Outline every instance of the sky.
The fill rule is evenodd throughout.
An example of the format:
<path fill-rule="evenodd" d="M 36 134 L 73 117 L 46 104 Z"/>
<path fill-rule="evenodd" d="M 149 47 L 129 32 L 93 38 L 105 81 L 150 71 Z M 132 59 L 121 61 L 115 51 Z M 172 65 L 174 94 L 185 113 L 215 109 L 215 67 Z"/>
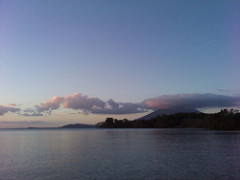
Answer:
<path fill-rule="evenodd" d="M 215 112 L 222 108 L 240 108 L 240 85 L 239 81 L 240 73 L 240 1 L 236 0 L 227 1 L 219 0 L 204 1 L 172 0 L 144 0 L 105 0 L 101 1 L 95 0 L 68 0 L 20 0 L 0 0 L 0 127 L 51 126 L 57 126 L 70 123 L 79 123 L 94 124 L 108 117 L 135 119 L 157 109 L 178 108 L 196 108 L 206 112 Z"/>

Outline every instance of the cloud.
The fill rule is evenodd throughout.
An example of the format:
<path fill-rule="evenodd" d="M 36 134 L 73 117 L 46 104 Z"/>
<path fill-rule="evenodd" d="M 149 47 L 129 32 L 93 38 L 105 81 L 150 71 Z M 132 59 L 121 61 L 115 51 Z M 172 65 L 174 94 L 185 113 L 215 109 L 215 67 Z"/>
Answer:
<path fill-rule="evenodd" d="M 91 113 L 96 114 L 130 114 L 146 112 L 145 108 L 144 110 L 141 103 L 118 103 L 111 99 L 107 101 L 107 105 L 109 105 L 101 109 L 95 108 L 97 109 L 91 109 Z"/>
<path fill-rule="evenodd" d="M 0 121 L 0 123 L 9 124 L 50 124 L 48 122 L 42 121 Z"/>
<path fill-rule="evenodd" d="M 65 98 L 64 97 L 56 96 L 54 97 L 50 100 L 45 102 L 46 103 L 42 103 L 39 105 L 35 105 L 35 108 L 38 113 L 45 112 L 49 112 L 47 113 L 51 114 L 52 110 L 55 110 L 59 108 L 61 104 L 62 103 L 63 103 Z"/>
<path fill-rule="evenodd" d="M 110 99 L 110 101 L 109 99 L 107 103 L 114 109 L 119 109 L 120 104 L 115 102 L 114 100 Z"/>
<path fill-rule="evenodd" d="M 10 103 L 10 104 L 7 105 L 10 106 L 16 107 L 18 105 L 14 103 Z"/>
<path fill-rule="evenodd" d="M 28 109 L 24 109 L 23 112 L 26 113 L 35 113 L 36 111 L 35 110 L 31 108 L 26 108 Z"/>
<path fill-rule="evenodd" d="M 104 107 L 106 103 L 103 101 L 97 98 L 93 98 L 83 95 L 79 93 L 75 93 L 75 94 L 67 96 L 64 101 L 63 106 L 66 108 L 75 109 L 79 110 L 80 109 L 85 110 L 89 110 L 89 111 L 94 108 L 104 108 Z"/>
<path fill-rule="evenodd" d="M 90 113 L 95 114 L 129 114 L 142 112 L 144 112 L 138 108 L 141 108 L 141 105 L 137 103 L 118 103 L 111 99 L 106 102 L 98 98 L 93 98 L 86 96 L 83 95 L 79 93 L 75 93 L 75 94 L 67 96 L 63 104 L 64 107 L 67 108 L 78 110 L 83 110 L 83 114 L 87 114 L 86 115 Z"/>
<path fill-rule="evenodd" d="M 222 89 L 216 89 L 220 92 L 230 94 L 237 96 L 240 96 L 240 91 L 236 90 L 232 90 Z"/>
<path fill-rule="evenodd" d="M 184 94 L 170 95 L 166 95 L 155 98 L 148 99 L 143 102 L 143 106 L 148 109 L 156 110 L 157 109 L 163 109 L 178 108 L 193 109 L 200 108 L 221 107 L 231 107 L 235 106 L 239 107 L 240 105 L 240 97 L 238 96 L 229 96 L 213 94 L 207 93 L 209 94 Z"/>
<path fill-rule="evenodd" d="M 20 110 L 16 113 L 19 115 L 26 116 L 43 116 L 43 114 L 41 113 L 37 113 L 36 110 L 35 110 L 31 108 L 27 108 L 23 110 L 19 109 Z"/>
<path fill-rule="evenodd" d="M 43 114 L 39 113 L 34 113 L 30 114 L 26 113 L 24 113 L 20 115 L 27 116 L 43 116 Z"/>
<path fill-rule="evenodd" d="M 105 101 L 98 98 L 94 98 L 84 95 L 80 93 L 74 93 L 76 94 L 69 95 L 65 97 L 56 96 L 49 100 L 44 103 L 35 106 L 35 110 L 30 109 L 23 111 L 26 113 L 25 116 L 30 116 L 29 113 L 33 116 L 40 116 L 44 113 L 48 113 L 50 115 L 53 110 L 56 110 L 61 107 L 69 109 L 77 110 L 86 115 L 91 113 L 94 114 L 130 114 L 146 112 L 150 110 L 165 109 L 177 109 L 175 108 L 186 109 L 208 108 L 213 107 L 232 107 L 236 106 L 240 107 L 240 96 L 231 96 L 212 94 L 184 94 L 168 95 L 164 95 L 159 97 L 147 99 L 140 103 L 132 103 L 130 102 L 126 103 L 120 102 L 116 102 L 112 99 Z"/>
<path fill-rule="evenodd" d="M 18 108 L 12 107 L 8 107 L 6 106 L 0 105 L 0 116 L 3 116 L 5 113 L 10 112 L 18 112 L 21 110 Z"/>
<path fill-rule="evenodd" d="M 223 92 L 232 92 L 234 91 L 223 89 L 217 89 L 218 91 Z"/>
<path fill-rule="evenodd" d="M 94 98 L 84 95 L 80 93 L 74 93 L 76 94 L 69 95 L 65 97 L 56 96 L 49 100 L 44 103 L 42 103 L 39 105 L 35 105 L 35 110 L 31 109 L 30 109 L 23 111 L 28 113 L 24 115 L 26 115 L 29 113 L 47 113 L 50 115 L 52 111 L 57 109 L 61 107 L 62 104 L 64 108 L 66 108 L 76 110 L 81 110 L 83 114 L 87 115 L 88 114 L 90 113 L 95 114 L 130 114 L 135 113 L 146 112 L 146 110 L 143 110 L 142 107 L 141 103 L 118 103 L 111 99 L 107 101 L 106 102 L 98 98 Z"/>

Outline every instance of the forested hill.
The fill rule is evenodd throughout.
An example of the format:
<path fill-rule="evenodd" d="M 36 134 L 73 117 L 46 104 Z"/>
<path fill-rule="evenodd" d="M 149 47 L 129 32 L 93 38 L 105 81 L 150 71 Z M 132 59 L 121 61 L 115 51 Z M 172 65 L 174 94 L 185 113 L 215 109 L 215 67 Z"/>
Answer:
<path fill-rule="evenodd" d="M 105 122 L 98 123 L 96 127 L 103 128 L 202 128 L 220 130 L 240 130 L 240 114 L 238 110 L 231 109 L 231 110 L 224 109 L 219 112 L 214 114 L 196 113 L 178 113 L 170 115 L 166 115 L 158 116 L 154 118 L 147 120 L 136 120 L 130 121 L 126 119 L 122 120 L 119 120 L 111 118 L 107 118 Z"/>

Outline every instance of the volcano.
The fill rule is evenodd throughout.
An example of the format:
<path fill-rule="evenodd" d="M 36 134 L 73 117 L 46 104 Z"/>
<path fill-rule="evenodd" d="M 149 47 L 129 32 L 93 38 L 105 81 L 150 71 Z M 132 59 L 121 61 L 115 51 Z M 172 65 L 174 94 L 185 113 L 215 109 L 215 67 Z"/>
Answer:
<path fill-rule="evenodd" d="M 153 112 L 138 119 L 136 120 L 148 120 L 154 118 L 158 116 L 167 115 L 179 113 L 202 113 L 196 109 L 187 109 L 175 108 L 177 109 L 171 108 L 173 109 L 159 109 Z"/>

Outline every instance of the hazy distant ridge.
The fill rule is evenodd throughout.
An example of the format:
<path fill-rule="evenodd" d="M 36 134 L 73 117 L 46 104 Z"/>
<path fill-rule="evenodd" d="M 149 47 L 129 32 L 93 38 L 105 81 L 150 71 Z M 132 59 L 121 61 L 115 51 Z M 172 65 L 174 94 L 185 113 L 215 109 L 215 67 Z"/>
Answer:
<path fill-rule="evenodd" d="M 93 128 L 96 126 L 87 124 L 82 124 L 76 123 L 78 124 L 69 124 L 59 127 L 60 128 Z"/>

